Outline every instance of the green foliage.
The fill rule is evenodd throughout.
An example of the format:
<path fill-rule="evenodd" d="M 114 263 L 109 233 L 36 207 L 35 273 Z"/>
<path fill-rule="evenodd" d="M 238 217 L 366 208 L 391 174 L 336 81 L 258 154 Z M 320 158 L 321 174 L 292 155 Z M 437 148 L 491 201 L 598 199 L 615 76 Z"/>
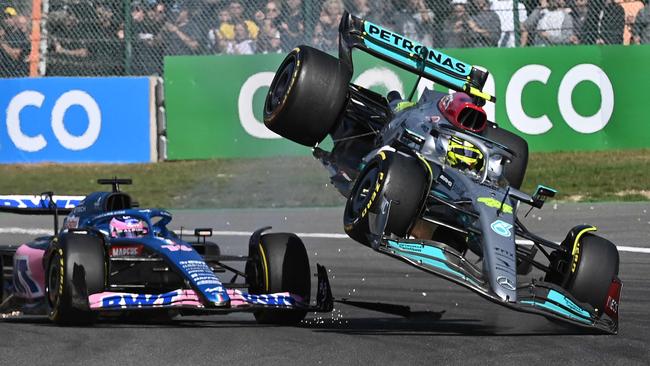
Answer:
<path fill-rule="evenodd" d="M 286 157 L 263 159 L 229 159 L 167 162 L 151 164 L 105 165 L 78 164 L 74 165 L 49 164 L 29 165 L 0 165 L 0 194 L 37 194 L 44 191 L 52 190 L 60 194 L 84 194 L 102 188 L 95 183 L 98 178 L 129 177 L 134 180 L 134 185 L 122 187 L 144 207 L 151 206 L 174 208 L 298 207 L 321 206 L 341 206 L 346 201 L 329 183 L 328 173 L 314 159 L 307 157 Z M 597 201 L 629 201 L 650 200 L 650 150 L 631 150 L 629 151 L 591 152 L 532 153 L 522 191 L 532 193 L 538 184 L 544 184 L 558 190 L 557 200 Z"/>

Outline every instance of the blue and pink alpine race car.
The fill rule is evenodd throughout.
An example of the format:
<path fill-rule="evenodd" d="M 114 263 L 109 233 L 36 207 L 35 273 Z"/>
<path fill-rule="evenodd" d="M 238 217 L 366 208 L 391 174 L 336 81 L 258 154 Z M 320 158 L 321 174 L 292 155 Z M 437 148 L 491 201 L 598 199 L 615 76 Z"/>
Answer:
<path fill-rule="evenodd" d="M 46 314 L 53 322 L 63 325 L 84 325 L 93 323 L 98 317 L 128 316 L 138 312 L 137 318 L 224 313 L 239 311 L 253 312 L 258 322 L 285 325 L 298 324 L 309 311 L 332 311 L 333 301 L 325 269 L 318 264 L 318 287 L 316 305 L 310 305 L 311 273 L 308 257 L 303 243 L 299 237 L 290 233 L 264 233 L 268 228 L 259 229 L 251 235 L 247 256 L 222 255 L 218 244 L 205 240 L 212 235 L 212 229 L 194 229 L 195 242 L 186 241 L 168 228 L 173 216 L 163 209 L 142 209 L 118 186 L 132 183 L 129 179 L 100 179 L 97 183 L 113 185 L 110 192 L 95 192 L 85 196 L 56 196 L 49 192 L 36 196 L 0 196 L 0 212 L 54 215 L 54 235 L 38 238 L 23 245 L 0 245 L 0 272 L 2 276 L 0 313 Z M 58 229 L 59 214 L 66 214 L 62 228 Z M 229 273 L 230 281 L 223 281 L 218 275 Z"/>

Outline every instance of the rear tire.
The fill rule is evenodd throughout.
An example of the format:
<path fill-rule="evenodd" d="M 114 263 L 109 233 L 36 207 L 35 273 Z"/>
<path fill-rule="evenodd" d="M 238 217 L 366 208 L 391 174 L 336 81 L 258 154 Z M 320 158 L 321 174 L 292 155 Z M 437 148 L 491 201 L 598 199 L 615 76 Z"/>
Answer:
<path fill-rule="evenodd" d="M 60 237 L 53 251 L 48 264 L 46 275 L 46 299 L 48 310 L 48 317 L 55 323 L 61 325 L 85 325 L 92 324 L 95 319 L 95 313 L 80 306 L 79 302 L 87 304 L 88 300 L 87 295 L 103 292 L 105 288 L 105 254 L 103 242 L 100 238 L 91 235 L 75 234 L 67 234 Z"/>
<path fill-rule="evenodd" d="M 516 155 L 509 164 L 506 165 L 504 175 L 509 184 L 514 188 L 519 189 L 523 182 L 527 167 L 528 161 L 528 144 L 523 138 L 509 131 L 494 125 L 489 125 L 484 131 L 483 135 L 489 139 L 504 145 L 514 151 Z"/>
<path fill-rule="evenodd" d="M 306 146 L 313 146 L 322 141 L 335 126 L 345 106 L 347 98 L 348 84 L 351 77 L 350 73 L 337 58 L 319 50 L 304 45 L 296 48 L 287 55 L 275 75 L 266 98 L 264 108 L 264 123 L 269 129 L 290 140 Z"/>
<path fill-rule="evenodd" d="M 428 180 L 425 172 L 421 165 L 415 158 L 390 151 L 382 151 L 367 164 L 359 175 L 347 200 L 344 215 L 344 228 L 349 237 L 362 244 L 368 245 L 369 224 L 368 217 L 369 212 L 377 213 L 380 209 L 380 197 L 384 196 L 393 201 L 386 226 L 386 231 L 401 237 L 405 237 L 420 211 L 428 186 Z"/>
<path fill-rule="evenodd" d="M 299 237 L 290 233 L 273 233 L 261 235 L 259 245 L 255 246 L 255 251 L 249 254 L 250 260 L 247 264 L 246 269 L 247 281 L 249 285 L 249 294 L 265 294 L 283 292 L 288 292 L 303 298 L 304 303 L 309 303 L 311 290 L 311 275 L 307 253 L 303 243 Z M 262 309 L 254 312 L 257 322 L 262 324 L 295 325 L 302 321 L 307 314 L 307 310 L 294 309 L 290 310 L 276 309 Z"/>

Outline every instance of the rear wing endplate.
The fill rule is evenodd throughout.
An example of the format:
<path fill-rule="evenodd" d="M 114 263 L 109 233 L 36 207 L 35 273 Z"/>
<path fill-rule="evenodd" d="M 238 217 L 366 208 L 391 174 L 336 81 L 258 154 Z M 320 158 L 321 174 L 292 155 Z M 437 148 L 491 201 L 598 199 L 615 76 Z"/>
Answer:
<path fill-rule="evenodd" d="M 343 15 L 339 27 L 339 58 L 349 69 L 352 75 L 353 68 L 351 52 L 352 48 L 357 48 L 394 65 L 446 87 L 459 92 L 464 92 L 474 97 L 487 101 L 495 102 L 497 98 L 481 91 L 488 77 L 488 72 L 479 69 L 436 50 L 425 46 L 380 26 L 354 16 L 345 11 Z"/>
<path fill-rule="evenodd" d="M 55 208 L 58 214 L 69 214 L 86 196 L 52 195 L 48 192 L 41 195 L 0 195 L 0 212 L 30 215 L 46 215 L 55 214 Z"/>

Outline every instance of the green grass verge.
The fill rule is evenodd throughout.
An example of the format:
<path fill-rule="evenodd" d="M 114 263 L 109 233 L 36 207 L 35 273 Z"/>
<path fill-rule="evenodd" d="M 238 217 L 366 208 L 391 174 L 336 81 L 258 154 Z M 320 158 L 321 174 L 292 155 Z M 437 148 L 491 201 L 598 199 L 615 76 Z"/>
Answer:
<path fill-rule="evenodd" d="M 249 159 L 232 159 L 197 161 L 181 161 L 150 164 L 108 165 L 79 164 L 75 165 L 45 164 L 37 165 L 0 165 L 0 194 L 31 194 L 49 190 L 62 194 L 84 194 L 101 188 L 96 183 L 96 178 L 129 177 L 134 180 L 134 185 L 124 188 L 144 207 L 156 206 L 174 208 L 215 208 L 327 206 L 344 205 L 344 200 L 329 183 L 327 172 L 311 157 L 293 157 L 289 158 Z M 559 189 L 558 200 L 595 201 L 629 201 L 650 200 L 650 150 L 579 153 L 532 153 L 523 190 L 531 193 L 539 183 Z"/>

